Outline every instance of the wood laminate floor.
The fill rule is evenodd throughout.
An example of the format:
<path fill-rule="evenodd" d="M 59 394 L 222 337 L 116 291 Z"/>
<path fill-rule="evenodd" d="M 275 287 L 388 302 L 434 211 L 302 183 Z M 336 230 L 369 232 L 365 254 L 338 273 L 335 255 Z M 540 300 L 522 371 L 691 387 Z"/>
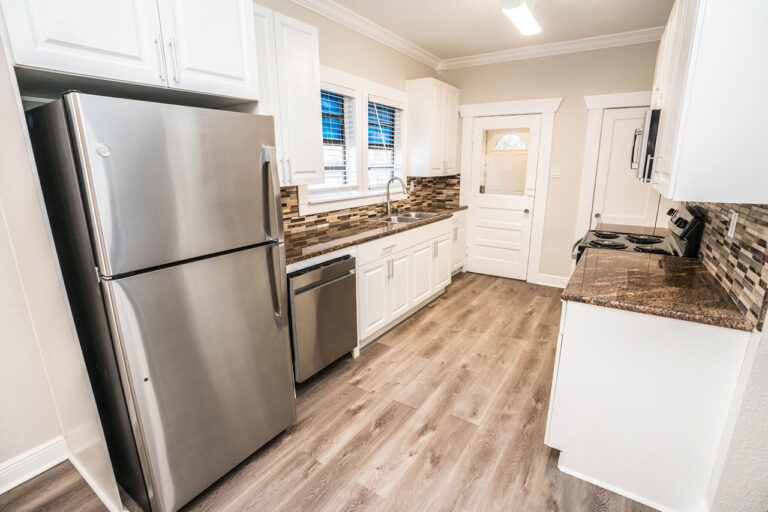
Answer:
<path fill-rule="evenodd" d="M 5 493 L 0 496 L 0 511 L 7 512 L 98 512 L 107 511 L 106 508 L 74 467 L 69 461 L 65 461 Z"/>
<path fill-rule="evenodd" d="M 543 444 L 560 311 L 560 290 L 517 281 L 472 274 L 457 277 L 444 295 L 364 349 L 357 360 L 346 357 L 297 389 L 298 421 L 188 505 L 184 512 L 234 511 L 367 511 L 644 512 L 653 510 L 556 470 L 557 453 Z M 103 511 L 103 507 L 68 461 L 0 497 L 0 510 Z"/>
<path fill-rule="evenodd" d="M 297 390 L 298 422 L 192 502 L 185 512 L 220 511 L 481 511 L 644 512 L 653 510 L 556 470 L 558 453 L 543 444 L 560 313 L 560 290 L 517 281 L 474 274 L 458 276 L 443 296 L 362 350 L 359 359 L 343 358 Z"/>

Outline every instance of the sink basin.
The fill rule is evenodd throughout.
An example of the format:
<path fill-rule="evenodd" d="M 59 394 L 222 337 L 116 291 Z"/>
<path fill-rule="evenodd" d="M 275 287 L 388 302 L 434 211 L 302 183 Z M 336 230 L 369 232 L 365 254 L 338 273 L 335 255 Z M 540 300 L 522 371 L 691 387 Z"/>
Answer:
<path fill-rule="evenodd" d="M 435 217 L 440 214 L 431 212 L 422 212 L 415 211 L 411 212 L 407 212 L 399 214 L 399 216 L 404 217 L 410 217 L 420 219 L 425 219 Z"/>
<path fill-rule="evenodd" d="M 394 215 L 392 216 L 384 217 L 378 220 L 380 222 L 395 223 L 416 223 L 424 219 L 412 216 L 400 215 Z"/>
<path fill-rule="evenodd" d="M 395 215 L 389 216 L 379 219 L 380 222 L 395 223 L 412 223 L 438 216 L 438 213 L 413 211 L 409 212 L 406 212 Z"/>

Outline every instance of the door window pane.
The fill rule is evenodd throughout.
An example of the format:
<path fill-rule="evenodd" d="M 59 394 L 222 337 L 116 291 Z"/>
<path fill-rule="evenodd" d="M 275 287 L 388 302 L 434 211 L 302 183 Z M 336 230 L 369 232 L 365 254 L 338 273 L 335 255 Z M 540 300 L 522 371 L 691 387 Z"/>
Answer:
<path fill-rule="evenodd" d="M 528 155 L 528 146 L 530 131 L 527 127 L 523 129 L 507 129 L 485 130 L 483 140 L 482 170 L 480 190 L 480 194 L 513 195 L 524 195 L 526 183 L 526 175 Z"/>

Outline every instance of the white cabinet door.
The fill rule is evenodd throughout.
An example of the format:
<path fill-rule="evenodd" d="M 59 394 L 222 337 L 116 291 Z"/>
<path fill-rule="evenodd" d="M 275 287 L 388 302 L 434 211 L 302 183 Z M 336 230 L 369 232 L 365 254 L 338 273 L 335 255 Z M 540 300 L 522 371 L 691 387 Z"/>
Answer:
<path fill-rule="evenodd" d="M 124 81 L 165 86 L 166 76 L 161 55 L 163 45 L 156 0 L 69 0 L 65 2 L 57 0 L 0 0 L 16 64 L 19 65 Z"/>
<path fill-rule="evenodd" d="M 432 295 L 433 291 L 433 280 L 435 259 L 433 254 L 434 246 L 432 242 L 427 242 L 412 249 L 413 264 L 412 283 L 413 296 L 411 304 L 416 305 L 422 302 Z"/>
<path fill-rule="evenodd" d="M 434 241 L 434 252 L 435 260 L 434 283 L 433 290 L 439 290 L 450 284 L 452 271 L 452 236 L 449 234 L 439 238 Z"/>
<path fill-rule="evenodd" d="M 279 93 L 276 56 L 274 16 L 274 11 L 257 4 L 253 4 L 259 88 L 258 114 L 274 117 L 276 155 L 278 162 L 278 170 L 281 185 L 288 185 L 284 160 L 282 144 L 282 125 L 280 116 Z"/>
<path fill-rule="evenodd" d="M 459 91 L 451 86 L 444 89 L 444 101 L 443 124 L 444 128 L 443 151 L 445 163 L 444 168 L 444 175 L 451 175 L 457 174 L 457 148 L 458 126 Z"/>
<path fill-rule="evenodd" d="M 363 339 L 373 334 L 388 323 L 387 314 L 387 301 L 388 265 L 389 259 L 384 259 L 367 264 L 358 270 L 358 312 L 360 324 L 359 338 Z"/>
<path fill-rule="evenodd" d="M 411 251 L 405 251 L 391 257 L 388 261 L 390 276 L 388 284 L 389 288 L 388 292 L 389 310 L 388 321 L 392 321 L 408 311 L 412 305 L 411 298 Z"/>
<path fill-rule="evenodd" d="M 445 174 L 444 149 L 444 144 L 445 134 L 444 121 L 445 105 L 444 101 L 445 95 L 445 89 L 438 84 L 433 85 L 432 110 L 432 115 L 431 160 L 431 175 L 438 176 Z"/>
<path fill-rule="evenodd" d="M 455 272 L 461 269 L 465 265 L 466 243 L 466 222 L 459 223 L 453 227 L 452 261 L 452 271 Z"/>
<path fill-rule="evenodd" d="M 278 78 L 284 166 L 286 170 L 287 185 L 297 185 L 322 183 L 324 179 L 320 91 L 318 32 L 316 28 L 275 12 L 275 29 Z"/>
<path fill-rule="evenodd" d="M 259 98 L 256 45 L 253 18 L 253 3 L 249 0 L 220 0 L 213 2 L 206 0 L 157 0 L 165 37 L 165 51 L 171 87 L 212 94 L 245 98 L 254 100 Z"/>

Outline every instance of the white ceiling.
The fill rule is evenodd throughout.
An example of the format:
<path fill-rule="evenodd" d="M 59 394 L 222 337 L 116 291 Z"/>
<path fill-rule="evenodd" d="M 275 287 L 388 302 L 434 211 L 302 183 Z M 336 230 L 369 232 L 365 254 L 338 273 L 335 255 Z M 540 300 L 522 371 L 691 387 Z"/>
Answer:
<path fill-rule="evenodd" d="M 541 33 L 531 36 L 521 36 L 515 27 L 500 10 L 500 0 L 334 0 L 338 3 L 442 59 L 448 59 L 544 44 L 561 42 L 632 31 L 665 25 L 674 0 L 539 0 L 533 7 L 533 12 L 542 29 Z"/>

